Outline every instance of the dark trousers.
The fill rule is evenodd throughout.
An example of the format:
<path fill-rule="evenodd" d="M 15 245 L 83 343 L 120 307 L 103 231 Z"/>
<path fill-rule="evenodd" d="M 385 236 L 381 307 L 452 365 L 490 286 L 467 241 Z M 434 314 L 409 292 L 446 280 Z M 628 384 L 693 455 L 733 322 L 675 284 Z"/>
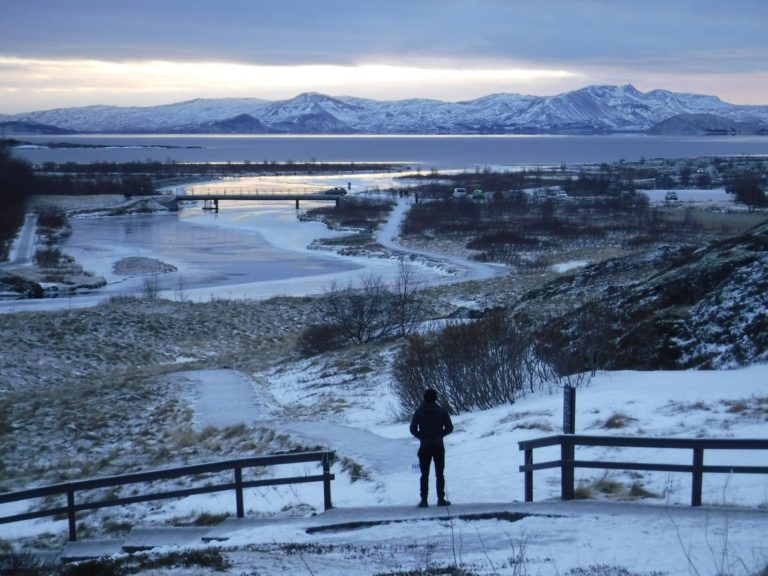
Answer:
<path fill-rule="evenodd" d="M 418 451 L 419 464 L 421 473 L 420 482 L 420 494 L 422 500 L 426 500 L 428 495 L 429 477 L 431 463 L 434 459 L 436 482 L 436 489 L 439 502 L 445 499 L 445 480 L 444 476 L 445 456 L 445 449 L 443 445 L 436 446 L 421 446 Z"/>

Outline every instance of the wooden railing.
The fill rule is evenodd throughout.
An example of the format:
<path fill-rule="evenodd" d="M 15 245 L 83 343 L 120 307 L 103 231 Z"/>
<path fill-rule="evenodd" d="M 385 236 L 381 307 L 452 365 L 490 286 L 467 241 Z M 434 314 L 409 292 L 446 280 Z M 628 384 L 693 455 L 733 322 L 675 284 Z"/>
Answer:
<path fill-rule="evenodd" d="M 81 511 L 200 494 L 234 490 L 237 518 L 244 517 L 243 488 L 315 482 L 323 482 L 324 509 L 332 508 L 331 493 L 331 482 L 335 477 L 330 471 L 331 462 L 336 454 L 332 451 L 315 451 L 312 452 L 275 454 L 144 472 L 63 483 L 7 493 L 0 494 L 0 504 L 48 497 L 66 495 L 66 505 L 1 517 L 0 524 L 67 514 L 70 541 L 76 541 L 76 512 Z M 205 479 L 206 485 L 182 489 L 138 494 L 133 496 L 81 502 L 76 500 L 76 494 L 93 490 L 179 478 L 194 477 L 192 481 L 201 484 Z M 243 469 L 306 462 L 318 462 L 322 464 L 322 474 L 251 480 L 243 480 Z M 198 478 L 203 474 L 217 473 L 230 470 L 233 474 L 233 481 L 219 484 L 208 484 L 209 478 Z"/>
<path fill-rule="evenodd" d="M 768 474 L 768 466 L 718 465 L 704 465 L 704 450 L 768 450 L 768 439 L 713 439 L 691 438 L 655 438 L 598 436 L 564 434 L 519 442 L 519 449 L 525 452 L 525 464 L 518 469 L 525 474 L 525 501 L 529 502 L 533 500 L 533 471 L 551 468 L 561 468 L 561 496 L 563 500 L 574 500 L 574 469 L 585 468 L 677 472 L 691 473 L 692 480 L 691 506 L 700 506 L 702 499 L 702 482 L 704 473 L 749 474 Z M 692 464 L 675 464 L 615 461 L 600 461 L 576 459 L 576 446 L 589 446 L 635 448 L 692 449 Z M 560 445 L 560 459 L 534 464 L 533 449 Z"/>

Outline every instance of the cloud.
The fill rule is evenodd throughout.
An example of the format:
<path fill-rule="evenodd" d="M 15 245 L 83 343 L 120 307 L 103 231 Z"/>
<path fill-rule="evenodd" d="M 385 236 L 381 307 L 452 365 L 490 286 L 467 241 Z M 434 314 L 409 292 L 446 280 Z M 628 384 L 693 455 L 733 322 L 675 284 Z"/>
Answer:
<path fill-rule="evenodd" d="M 768 18 L 768 2 L 736 0 L 727 3 L 699 0 L 626 2 L 611 0 L 540 0 L 535 3 L 512 0 L 290 0 L 267 2 L 248 0 L 221 0 L 214 2 L 187 0 L 133 0 L 129 2 L 106 0 L 11 0 L 0 4 L 0 53 L 6 55 L 117 60 L 161 59 L 234 61 L 255 64 L 350 64 L 375 61 L 414 63 L 439 58 L 483 66 L 500 62 L 520 61 L 546 63 L 623 61 L 663 67 L 670 61 L 682 69 L 687 60 L 697 67 L 705 63 L 713 70 L 732 66 L 736 60 L 742 69 L 765 67 L 766 44 L 764 26 Z"/>
<path fill-rule="evenodd" d="M 645 0 L 641 2 L 614 0 L 369 0 L 282 0 L 276 3 L 257 0 L 99 0 L 3 0 L 0 9 L 0 108 L 15 93 L 42 100 L 45 92 L 74 100 L 77 94 L 98 101 L 118 102 L 126 94 L 175 100 L 204 96 L 286 97 L 307 89 L 380 98 L 422 96 L 462 99 L 497 91 L 549 94 L 596 82 L 646 84 L 650 78 L 671 78 L 684 87 L 687 78 L 718 92 L 730 80 L 750 78 L 754 81 L 735 83 L 752 91 L 733 100 L 755 101 L 754 84 L 768 72 L 768 43 L 763 27 L 768 20 L 768 4 L 762 0 Z M 366 73 L 379 65 L 379 75 Z"/>
<path fill-rule="evenodd" d="M 348 66 L 333 65 L 263 66 L 237 63 L 207 62 L 140 61 L 114 62 L 99 60 L 50 60 L 0 57 L 0 91 L 36 93 L 91 93 L 114 101 L 116 97 L 132 103 L 137 99 L 152 101 L 159 95 L 169 97 L 189 94 L 214 97 L 233 96 L 250 97 L 256 94 L 278 97 L 293 97 L 298 91 L 321 90 L 336 94 L 366 95 L 370 97 L 385 94 L 395 97 L 411 96 L 416 85 L 430 85 L 434 97 L 442 96 L 446 86 L 453 88 L 460 85 L 471 87 L 468 98 L 513 85 L 522 85 L 532 82 L 572 80 L 577 74 L 563 70 L 520 68 L 424 68 L 371 64 Z"/>

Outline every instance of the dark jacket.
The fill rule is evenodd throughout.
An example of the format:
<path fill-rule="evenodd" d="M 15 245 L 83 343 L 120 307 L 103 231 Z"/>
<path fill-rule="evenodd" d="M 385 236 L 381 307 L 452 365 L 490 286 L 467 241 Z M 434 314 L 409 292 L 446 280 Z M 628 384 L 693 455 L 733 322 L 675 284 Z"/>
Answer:
<path fill-rule="evenodd" d="M 453 431 L 453 425 L 450 417 L 446 409 L 445 409 L 436 402 L 423 402 L 416 410 L 413 415 L 410 426 L 410 430 L 411 434 L 420 440 L 422 446 L 437 446 L 442 445 L 443 437 L 449 434 Z"/>

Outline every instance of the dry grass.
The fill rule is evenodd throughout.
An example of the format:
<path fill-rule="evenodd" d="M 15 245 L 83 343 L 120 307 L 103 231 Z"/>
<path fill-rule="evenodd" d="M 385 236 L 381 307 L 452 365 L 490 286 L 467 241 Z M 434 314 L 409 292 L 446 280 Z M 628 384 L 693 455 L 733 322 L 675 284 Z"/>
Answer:
<path fill-rule="evenodd" d="M 607 418 L 600 426 L 602 429 L 619 429 L 628 427 L 632 423 L 638 420 L 621 412 L 616 412 Z"/>
<path fill-rule="evenodd" d="M 574 489 L 574 495 L 576 499 L 592 499 L 599 497 L 620 500 L 631 500 L 649 498 L 660 498 L 660 495 L 646 489 L 642 483 L 638 479 L 628 485 L 605 472 L 602 476 L 586 481 L 581 481 Z"/>
<path fill-rule="evenodd" d="M 733 400 L 722 400 L 721 403 L 725 407 L 725 411 L 728 413 L 750 418 L 764 419 L 768 419 L 768 396 L 753 396 L 748 398 Z"/>
<path fill-rule="evenodd" d="M 9 491 L 29 485 L 31 478 L 38 484 L 127 472 L 158 465 L 170 465 L 190 459 L 211 460 L 264 447 L 258 434 L 245 427 L 224 430 L 196 432 L 191 425 L 191 414 L 179 387 L 163 375 L 187 369 L 230 367 L 248 372 L 263 369 L 291 352 L 295 336 L 302 327 L 315 319 L 315 310 L 308 298 L 283 299 L 261 302 L 221 301 L 199 304 L 159 301 L 125 300 L 87 309 L 5 314 L 0 325 L 0 389 L 4 392 L 0 411 L 0 488 Z"/>

